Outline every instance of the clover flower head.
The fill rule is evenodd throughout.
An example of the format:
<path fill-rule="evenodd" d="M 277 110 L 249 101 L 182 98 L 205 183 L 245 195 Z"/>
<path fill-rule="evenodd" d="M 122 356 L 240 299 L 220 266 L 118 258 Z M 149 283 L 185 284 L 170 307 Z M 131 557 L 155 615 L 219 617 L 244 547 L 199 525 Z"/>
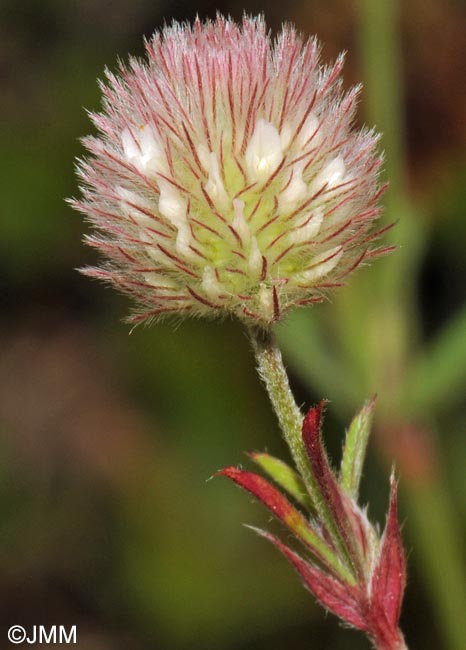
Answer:
<path fill-rule="evenodd" d="M 147 60 L 132 59 L 115 74 L 107 71 L 102 112 L 90 115 L 100 134 L 83 140 L 91 156 L 79 163 L 78 172 L 82 185 L 82 198 L 71 202 L 88 217 L 95 231 L 86 241 L 100 249 L 108 259 L 101 267 L 84 269 L 86 273 L 111 283 L 135 298 L 139 309 L 132 319 L 135 323 L 167 314 L 230 315 L 267 327 L 294 306 L 322 301 L 329 289 L 341 285 L 343 278 L 361 263 L 386 250 L 370 247 L 381 231 L 374 232 L 373 225 L 379 214 L 378 200 L 383 190 L 377 178 L 382 159 L 376 151 L 377 135 L 368 129 L 355 130 L 352 125 L 359 87 L 343 94 L 341 82 L 342 55 L 333 66 L 324 67 L 319 63 L 320 47 L 316 39 L 303 40 L 291 26 L 285 26 L 273 42 L 262 18 L 244 17 L 241 26 L 219 15 L 215 20 L 192 25 L 173 23 L 146 42 Z"/>

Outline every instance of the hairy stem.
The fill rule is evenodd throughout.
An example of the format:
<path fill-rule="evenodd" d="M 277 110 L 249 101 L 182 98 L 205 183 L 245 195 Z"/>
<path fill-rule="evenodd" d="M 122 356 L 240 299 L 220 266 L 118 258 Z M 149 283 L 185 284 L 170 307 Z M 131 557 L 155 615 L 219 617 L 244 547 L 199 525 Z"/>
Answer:
<path fill-rule="evenodd" d="M 335 542 L 346 565 L 343 577 L 350 584 L 355 584 L 355 567 L 340 532 L 317 482 L 310 465 L 305 447 L 302 440 L 302 431 L 303 415 L 296 403 L 290 387 L 288 377 L 283 362 L 281 353 L 271 332 L 255 328 L 248 328 L 256 358 L 259 374 L 265 385 L 274 410 L 276 414 L 284 437 L 296 466 L 305 484 L 321 522 L 325 525 Z"/>

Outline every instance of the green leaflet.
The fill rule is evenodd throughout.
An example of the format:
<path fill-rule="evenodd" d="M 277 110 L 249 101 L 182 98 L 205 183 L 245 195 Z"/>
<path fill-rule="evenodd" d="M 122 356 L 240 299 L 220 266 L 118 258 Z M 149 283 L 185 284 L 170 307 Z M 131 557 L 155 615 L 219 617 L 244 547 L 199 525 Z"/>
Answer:
<path fill-rule="evenodd" d="M 267 473 L 266 474 L 270 477 L 293 498 L 300 504 L 308 510 L 313 510 L 312 503 L 307 491 L 304 483 L 298 473 L 291 468 L 284 462 L 264 452 L 254 452 L 247 455 Z"/>
<path fill-rule="evenodd" d="M 370 433 L 375 402 L 375 397 L 370 402 L 366 403 L 359 413 L 354 417 L 347 432 L 343 453 L 340 472 L 340 484 L 351 497 L 357 500 L 359 491 L 359 488 L 369 435 Z"/>

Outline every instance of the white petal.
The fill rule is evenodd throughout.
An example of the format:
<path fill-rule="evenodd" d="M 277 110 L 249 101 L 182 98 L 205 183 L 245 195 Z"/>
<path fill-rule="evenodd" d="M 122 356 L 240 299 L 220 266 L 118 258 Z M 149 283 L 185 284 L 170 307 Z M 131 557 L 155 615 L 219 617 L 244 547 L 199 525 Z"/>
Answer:
<path fill-rule="evenodd" d="M 258 275 L 261 273 L 263 263 L 262 254 L 260 250 L 255 236 L 251 237 L 251 242 L 248 262 L 249 268 L 253 274 Z"/>
<path fill-rule="evenodd" d="M 121 139 L 124 153 L 127 159 L 131 162 L 139 157 L 141 152 L 138 143 L 134 138 L 128 128 L 125 128 L 121 135 Z"/>
<path fill-rule="evenodd" d="M 152 128 L 148 125 L 143 125 L 132 134 L 129 129 L 125 129 L 121 136 L 122 144 L 124 153 L 129 162 L 136 166 L 142 173 L 153 174 L 167 172 L 167 161 L 163 150 Z"/>
<path fill-rule="evenodd" d="M 267 287 L 263 282 L 260 286 L 258 294 L 258 304 L 260 313 L 267 319 L 271 319 L 274 313 L 273 294 L 272 289 Z"/>
<path fill-rule="evenodd" d="M 288 123 L 285 123 L 280 133 L 281 145 L 283 150 L 285 150 L 289 145 L 294 132 L 294 128 Z"/>
<path fill-rule="evenodd" d="M 314 258 L 312 268 L 299 274 L 296 278 L 300 283 L 310 283 L 327 275 L 334 269 L 340 260 L 343 254 L 343 250 L 338 246 L 319 255 Z"/>
<path fill-rule="evenodd" d="M 211 153 L 208 148 L 205 144 L 200 144 L 196 149 L 199 160 L 201 164 L 207 172 L 209 170 Z"/>
<path fill-rule="evenodd" d="M 325 165 L 325 166 L 317 175 L 310 184 L 310 194 L 313 195 L 325 187 L 324 197 L 329 199 L 329 193 L 332 192 L 333 188 L 343 182 L 346 171 L 345 163 L 342 156 L 338 155 Z"/>
<path fill-rule="evenodd" d="M 191 231 L 187 223 L 183 223 L 178 226 L 178 231 L 176 239 L 175 247 L 178 254 L 185 258 L 195 258 L 196 254 L 191 250 L 190 246 L 192 239 Z"/>
<path fill-rule="evenodd" d="M 235 214 L 232 224 L 232 226 L 239 235 L 242 241 L 243 245 L 249 241 L 251 235 L 249 227 L 244 217 L 244 202 L 236 198 L 233 202 Z"/>
<path fill-rule="evenodd" d="M 259 181 L 267 179 L 276 169 L 281 162 L 283 157 L 283 152 L 280 134 L 273 124 L 261 118 L 257 123 L 253 134 L 250 139 L 245 156 L 249 179 L 252 181 Z"/>
<path fill-rule="evenodd" d="M 205 266 L 203 272 L 202 287 L 207 296 L 213 300 L 217 299 L 220 294 L 224 292 L 223 286 L 217 279 L 214 269 L 209 266 Z"/>
<path fill-rule="evenodd" d="M 279 201 L 278 205 L 279 209 L 284 211 L 293 209 L 301 201 L 306 197 L 308 188 L 302 177 L 302 173 L 305 165 L 302 161 L 294 164 L 291 171 L 292 176 L 290 181 L 286 187 L 279 196 Z"/>
<path fill-rule="evenodd" d="M 187 204 L 179 191 L 169 182 L 163 179 L 158 179 L 158 183 L 160 192 L 159 203 L 159 211 L 163 217 L 164 216 L 172 223 L 178 226 L 186 221 Z"/>
<path fill-rule="evenodd" d="M 156 272 L 148 272 L 143 275 L 144 279 L 147 283 L 157 287 L 163 290 L 170 290 L 179 289 L 179 285 L 175 281 L 168 277 Z"/>
<path fill-rule="evenodd" d="M 320 121 L 315 114 L 311 112 L 306 119 L 297 137 L 297 143 L 300 148 L 307 145 L 314 147 L 319 145 L 323 139 L 322 127 L 319 128 Z"/>
<path fill-rule="evenodd" d="M 317 147 L 323 140 L 323 131 L 321 126 L 319 129 L 320 121 L 315 113 L 311 112 L 306 119 L 300 130 L 297 134 L 295 139 L 293 145 L 301 149 L 305 146 L 310 147 Z M 292 125 L 286 121 L 280 133 L 282 148 L 285 149 L 289 146 L 296 129 L 296 124 Z"/>
<path fill-rule="evenodd" d="M 139 138 L 142 154 L 141 162 L 147 172 L 160 173 L 167 173 L 167 165 L 164 152 L 152 128 L 146 125 L 139 130 Z"/>
<path fill-rule="evenodd" d="M 209 179 L 205 186 L 205 189 L 213 201 L 223 208 L 228 207 L 229 199 L 224 187 L 221 177 L 218 161 L 216 153 L 211 152 L 209 159 Z"/>
<path fill-rule="evenodd" d="M 305 221 L 303 225 L 299 226 L 291 232 L 290 237 L 291 241 L 296 244 L 311 240 L 317 235 L 321 227 L 323 220 L 323 211 L 318 208 L 313 213 L 311 218 Z"/>

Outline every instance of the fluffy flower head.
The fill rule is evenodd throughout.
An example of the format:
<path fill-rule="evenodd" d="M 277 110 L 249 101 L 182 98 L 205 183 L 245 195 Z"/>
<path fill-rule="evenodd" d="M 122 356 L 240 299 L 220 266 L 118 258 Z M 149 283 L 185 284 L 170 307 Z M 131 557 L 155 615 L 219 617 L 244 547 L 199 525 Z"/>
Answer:
<path fill-rule="evenodd" d="M 372 231 L 381 192 L 377 175 L 382 161 L 375 151 L 377 137 L 372 131 L 352 129 L 358 87 L 343 94 L 340 77 L 342 57 L 330 68 L 319 64 L 319 45 L 314 38 L 304 42 L 292 27 L 285 27 L 273 43 L 261 18 L 244 18 L 241 26 L 220 16 L 215 20 L 190 26 L 173 23 L 146 43 L 146 61 L 131 59 L 128 66 L 121 65 L 117 75 L 107 71 L 102 113 L 91 115 L 100 135 L 84 139 L 91 156 L 79 164 L 83 198 L 72 203 L 86 215 L 96 230 L 87 240 L 108 258 L 102 267 L 85 269 L 88 274 L 107 281 L 135 297 L 139 310 L 132 320 L 136 322 L 171 313 L 223 315 L 228 313 L 267 327 L 291 307 L 319 301 L 360 263 L 381 252 L 370 244 L 381 233 Z"/>

